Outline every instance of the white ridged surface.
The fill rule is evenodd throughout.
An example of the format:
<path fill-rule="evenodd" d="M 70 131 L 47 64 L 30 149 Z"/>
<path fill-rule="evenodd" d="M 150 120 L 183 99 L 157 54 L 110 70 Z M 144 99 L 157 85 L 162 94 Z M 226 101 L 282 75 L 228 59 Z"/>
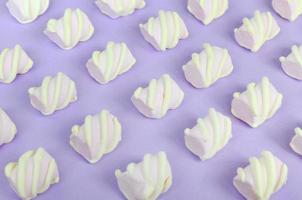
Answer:
<path fill-rule="evenodd" d="M 261 82 L 257 84 L 253 83 L 248 84 L 246 92 L 240 93 L 234 93 L 233 97 L 232 106 L 231 110 L 233 115 L 243 121 L 250 125 L 251 127 L 256 128 L 270 118 L 277 112 L 280 107 L 282 103 L 283 95 L 277 91 L 275 87 L 272 85 L 267 77 L 263 77 Z"/>
<path fill-rule="evenodd" d="M 147 23 L 138 25 L 142 34 L 146 41 L 147 41 L 156 49 L 160 51 L 165 51 L 166 49 L 170 49 L 176 47 L 180 39 L 186 39 L 189 35 L 187 28 L 184 22 L 177 12 L 160 10 L 157 18 L 153 17 L 149 18 Z"/>
<path fill-rule="evenodd" d="M 227 49 L 222 48 L 208 44 L 203 44 L 204 49 L 200 54 L 196 53 L 192 54 L 192 58 L 187 64 L 183 66 L 183 70 L 187 81 L 191 83 L 194 87 L 199 88 L 206 88 L 210 86 L 215 83 L 219 79 L 225 77 L 231 74 L 233 70 L 232 60 L 229 54 Z"/>
<path fill-rule="evenodd" d="M 15 124 L 14 123 L 4 110 L 0 108 L 0 146 L 4 144 L 9 143 L 13 140 L 17 132 L 17 129 Z"/>
<path fill-rule="evenodd" d="M 13 82 L 16 78 L 17 74 L 24 74 L 28 72 L 32 67 L 33 66 L 33 62 L 32 60 L 23 49 L 20 45 L 16 45 L 15 47 L 10 49 L 8 48 L 2 50 L 0 56 L 0 82 L 5 83 L 9 83 Z"/>
<path fill-rule="evenodd" d="M 291 49 L 291 53 L 286 57 L 281 56 L 279 60 L 280 60 L 282 68 L 286 74 L 296 79 L 301 80 L 302 80 L 302 45 L 298 46 L 294 45 Z"/>
<path fill-rule="evenodd" d="M 77 100 L 77 94 L 75 82 L 67 76 L 60 71 L 56 76 L 52 77 L 48 76 L 44 78 L 40 87 L 31 87 L 28 91 L 32 106 L 41 112 L 42 114 L 47 115 L 53 114 L 56 110 L 60 110 L 65 108 L 71 103 Z"/>
<path fill-rule="evenodd" d="M 216 111 L 215 109 L 211 108 L 208 115 L 204 118 L 199 118 L 196 125 L 191 129 L 185 129 L 185 142 L 186 146 L 190 151 L 196 155 L 202 160 L 206 160 L 211 158 L 226 145 L 232 136 L 232 124 L 230 118 Z"/>
<path fill-rule="evenodd" d="M 144 0 L 96 0 L 95 2 L 98 7 L 101 11 L 102 12 L 107 15 L 114 19 L 120 17 L 129 15 L 133 13 L 136 9 L 140 9 L 144 8 L 146 3 L 145 2 Z"/>
<path fill-rule="evenodd" d="M 256 52 L 262 47 L 265 42 L 272 39 L 280 32 L 280 28 L 273 16 L 272 16 L 270 12 L 262 12 L 262 13 L 257 10 L 255 13 L 254 17 L 250 19 L 246 18 L 243 19 L 243 23 L 240 27 L 235 29 L 234 31 L 235 35 L 235 38 L 239 45 L 250 50 L 254 52 Z"/>
<path fill-rule="evenodd" d="M 49 38 L 51 40 L 63 49 L 71 49 L 76 46 L 80 42 L 86 41 L 91 38 L 94 32 L 94 28 L 90 20 L 86 14 L 82 10 L 78 9 L 71 9 L 69 8 L 65 10 L 63 17 L 57 20 L 55 19 L 50 19 L 47 24 L 47 27 L 44 32 Z"/>
<path fill-rule="evenodd" d="M 144 88 L 140 87 L 135 91 L 131 99 L 136 108 L 145 116 L 151 118 L 161 118 L 166 115 L 167 111 L 171 109 L 175 109 L 180 106 L 184 98 L 184 93 L 180 87 L 177 84 L 168 74 L 163 74 L 158 80 L 152 79 L 149 83 L 148 87 Z"/>
<path fill-rule="evenodd" d="M 253 157 L 249 159 L 249 165 L 244 168 L 238 168 L 237 172 L 237 176 L 233 179 L 233 183 L 237 190 L 248 200 L 269 200 L 272 194 L 276 192 L 286 183 L 287 179 L 288 170 L 287 166 L 270 152 L 264 150 L 259 158 Z"/>
<path fill-rule="evenodd" d="M 16 20 L 23 24 L 32 22 L 38 18 L 38 17 L 46 12 L 49 6 L 49 0 L 8 0 L 6 4 L 12 16 L 16 18 Z"/>
<path fill-rule="evenodd" d="M 34 198 L 39 194 L 45 192 L 51 185 L 59 182 L 59 174 L 57 165 L 55 160 L 42 148 L 38 148 L 37 150 L 32 150 L 25 153 L 21 156 L 17 162 L 13 162 L 6 165 L 5 170 L 5 175 L 8 180 L 11 187 L 18 195 L 21 199 L 26 200 L 30 200 Z"/>
<path fill-rule="evenodd" d="M 115 174 L 117 179 L 118 184 L 121 191 L 128 200 L 156 200 L 159 196 L 167 191 L 170 187 L 172 183 L 172 174 L 169 162 L 165 153 L 166 152 L 160 152 L 155 155 L 145 154 L 143 161 L 137 164 L 131 163 L 127 166 L 127 170 L 124 172 L 119 171 L 121 170 L 116 170 Z"/>
<path fill-rule="evenodd" d="M 108 42 L 105 50 L 101 52 L 99 51 L 94 51 L 91 58 L 88 61 L 86 65 L 90 75 L 98 82 L 101 84 L 105 84 L 113 80 L 118 76 L 126 72 L 131 69 L 136 62 L 136 60 L 129 49 L 125 43 L 120 43 Z"/>
<path fill-rule="evenodd" d="M 302 155 L 302 129 L 298 127 L 295 130 L 295 134 L 292 139 L 290 143 L 290 146 L 293 151 L 300 155 Z"/>
<path fill-rule="evenodd" d="M 188 0 L 188 4 L 187 7 L 190 13 L 195 17 L 206 25 L 211 23 L 214 20 L 220 17 L 227 11 L 228 7 L 228 0 Z"/>
<path fill-rule="evenodd" d="M 72 133 L 70 137 L 70 144 L 74 149 L 76 151 L 80 154 L 91 163 L 95 163 L 102 158 L 102 156 L 111 152 L 116 148 L 121 139 L 122 128 L 120 123 L 118 119 L 107 110 L 102 110 L 99 114 L 92 116 L 90 115 L 86 116 L 85 121 L 81 126 L 77 125 L 72 127 Z"/>
<path fill-rule="evenodd" d="M 302 14 L 302 0 L 273 0 L 272 3 L 272 5 L 275 11 L 282 17 L 288 20 L 293 21 Z"/>

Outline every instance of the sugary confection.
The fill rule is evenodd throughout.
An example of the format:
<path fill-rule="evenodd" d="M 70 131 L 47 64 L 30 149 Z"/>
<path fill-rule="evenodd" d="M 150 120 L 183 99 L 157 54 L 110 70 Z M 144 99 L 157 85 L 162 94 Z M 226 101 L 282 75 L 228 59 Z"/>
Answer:
<path fill-rule="evenodd" d="M 180 39 L 184 39 L 188 37 L 189 33 L 186 26 L 184 22 L 177 12 L 171 11 L 166 11 L 160 10 L 158 16 L 159 17 L 153 17 L 149 18 L 147 23 L 138 25 L 142 34 L 146 41 L 148 41 L 153 47 L 159 51 L 165 51 L 166 49 L 170 49 L 176 47 Z"/>
<path fill-rule="evenodd" d="M 45 115 L 52 115 L 55 111 L 63 109 L 73 102 L 77 100 L 77 92 L 75 82 L 68 77 L 68 76 L 61 72 L 59 72 L 55 77 L 48 76 L 44 78 L 40 87 L 33 87 L 28 90 L 28 92 L 32 106 L 38 110 Z"/>
<path fill-rule="evenodd" d="M 115 149 L 121 140 L 122 127 L 118 119 L 107 110 L 102 110 L 99 114 L 86 116 L 83 125 L 74 125 L 72 128 L 72 133 L 70 137 L 70 144 L 74 149 L 77 152 L 83 156 L 87 160 L 91 163 L 95 163 L 102 158 L 102 156 L 111 152 Z"/>
<path fill-rule="evenodd" d="M 79 8 L 75 9 L 66 8 L 65 12 L 63 17 L 57 20 L 55 19 L 51 19 L 48 21 L 47 26 L 44 32 L 48 37 L 51 40 L 63 49 L 71 49 L 75 47 L 78 43 L 89 40 L 92 36 L 94 32 L 94 28 L 90 20 L 86 14 Z"/>
<path fill-rule="evenodd" d="M 105 84 L 113 80 L 124 73 L 131 69 L 136 62 L 136 60 L 129 49 L 125 43 L 120 43 L 108 42 L 106 49 L 103 51 L 94 51 L 91 58 L 87 62 L 86 66 L 90 75 L 98 82 L 101 84 Z"/>
<path fill-rule="evenodd" d="M 254 52 L 256 52 L 263 46 L 265 42 L 270 40 L 274 38 L 280 32 L 280 28 L 276 21 L 270 12 L 261 12 L 257 10 L 255 13 L 254 17 L 250 19 L 246 18 L 243 19 L 243 21 L 242 25 L 234 30 L 235 36 L 235 38 L 239 45 L 250 50 Z"/>
<path fill-rule="evenodd" d="M 232 60 L 229 54 L 227 49 L 221 48 L 207 43 L 203 45 L 204 49 L 201 53 L 193 53 L 191 59 L 188 63 L 183 66 L 183 70 L 185 75 L 186 80 L 191 83 L 194 87 L 199 88 L 207 88 L 209 87 L 221 78 L 225 77 L 231 74 L 233 70 Z"/>
<path fill-rule="evenodd" d="M 135 91 L 131 99 L 136 108 L 145 116 L 151 118 L 161 118 L 165 116 L 168 110 L 178 108 L 181 104 L 184 98 L 184 93 L 180 87 L 177 84 L 168 74 L 163 74 L 158 80 L 152 79 L 149 83 L 148 87 L 144 88 L 140 87 Z"/>
<path fill-rule="evenodd" d="M 232 136 L 232 124 L 230 118 L 218 112 L 214 109 L 210 107 L 209 114 L 204 118 L 199 118 L 196 125 L 191 129 L 185 129 L 185 144 L 188 149 L 202 160 L 206 160 L 211 158 L 226 145 Z"/>
<path fill-rule="evenodd" d="M 115 175 L 117 179 L 118 185 L 121 191 L 128 200 L 156 200 L 159 196 L 167 191 L 171 187 L 172 183 L 172 174 L 169 162 L 165 153 L 166 152 L 160 152 L 155 155 L 145 154 L 143 161 L 137 164 L 131 162 L 127 167 L 126 171 L 116 170 Z"/>
<path fill-rule="evenodd" d="M 249 160 L 249 165 L 244 168 L 238 168 L 236 177 L 233 179 L 233 183 L 237 190 L 248 200 L 269 200 L 273 193 L 276 193 L 282 186 L 286 184 L 288 172 L 288 169 L 286 165 L 269 151 L 262 151 L 260 158 L 252 157 Z"/>
<path fill-rule="evenodd" d="M 228 0 L 188 0 L 188 3 L 187 8 L 191 14 L 203 23 L 203 24 L 207 25 L 211 23 L 214 20 L 220 17 L 227 11 L 228 7 Z"/>
<path fill-rule="evenodd" d="M 102 13 L 103 13 L 114 19 L 119 17 L 126 16 L 127 16 L 135 12 L 136 9 L 140 9 L 144 8 L 146 4 L 145 1 L 146 0 L 96 0 L 95 2 L 98 7 Z"/>
<path fill-rule="evenodd" d="M 246 92 L 240 93 L 234 93 L 231 107 L 232 114 L 236 117 L 250 125 L 251 127 L 256 128 L 267 120 L 271 118 L 277 112 L 280 107 L 282 103 L 283 95 L 277 91 L 275 87 L 272 85 L 267 77 L 263 77 L 260 83 L 256 84 L 257 83 L 252 83 L 248 84 Z"/>

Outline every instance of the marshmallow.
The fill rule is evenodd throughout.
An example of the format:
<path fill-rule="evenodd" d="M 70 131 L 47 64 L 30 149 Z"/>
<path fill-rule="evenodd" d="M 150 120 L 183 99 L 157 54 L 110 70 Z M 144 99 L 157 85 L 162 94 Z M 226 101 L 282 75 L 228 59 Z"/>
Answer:
<path fill-rule="evenodd" d="M 5 175 L 8 180 L 11 187 L 18 195 L 21 199 L 26 200 L 30 200 L 36 197 L 40 194 L 46 191 L 51 185 L 59 182 L 59 175 L 58 168 L 56 162 L 53 157 L 46 152 L 43 148 L 39 148 L 36 150 L 32 150 L 25 153 L 21 156 L 17 162 L 12 162 L 6 165 L 5 170 Z"/>
<path fill-rule="evenodd" d="M 0 146 L 4 144 L 9 143 L 13 140 L 17 132 L 17 129 L 15 124 L 14 123 L 4 110 L 0 108 Z"/>
<path fill-rule="evenodd" d="M 137 9 L 141 9 L 145 7 L 145 0 L 96 0 L 95 2 L 98 7 L 100 10 L 102 12 L 110 17 L 114 19 L 122 16 L 126 16 L 131 14 Z"/>
<path fill-rule="evenodd" d="M 301 80 L 302 80 L 302 45 L 300 46 L 293 45 L 291 50 L 293 51 L 286 57 L 280 57 L 279 61 L 280 60 L 282 68 L 286 74 L 296 79 Z"/>
<path fill-rule="evenodd" d="M 38 18 L 38 17 L 46 12 L 49 6 L 49 0 L 8 0 L 6 4 L 11 15 L 16 18 L 16 20 L 23 24 L 32 22 Z"/>
<path fill-rule="evenodd" d="M 33 66 L 33 62 L 32 60 L 23 49 L 20 45 L 16 45 L 14 48 L 10 49 L 9 48 L 3 49 L 0 55 L 0 82 L 8 84 L 9 83 L 13 82 L 16 78 L 17 74 L 24 74 L 28 72 L 32 67 Z"/>
<path fill-rule="evenodd" d="M 121 170 L 116 170 L 115 175 L 117 179 L 118 185 L 121 191 L 128 200 L 156 200 L 161 194 L 166 192 L 171 186 L 172 182 L 172 174 L 169 162 L 165 153 L 166 152 L 160 152 L 156 155 L 145 154 L 143 161 L 137 164 L 131 163 L 127 166 L 127 170 L 124 172 L 119 171 Z"/>
<path fill-rule="evenodd" d="M 77 94 L 75 82 L 67 76 L 60 71 L 55 77 L 48 76 L 44 78 L 40 87 L 31 87 L 28 91 L 32 106 L 38 110 L 45 115 L 49 115 L 53 114 L 56 110 L 60 110 L 65 108 L 71 103 L 77 100 Z"/>
<path fill-rule="evenodd" d="M 94 28 L 89 18 L 84 12 L 79 9 L 71 9 L 66 9 L 63 17 L 57 20 L 55 19 L 50 19 L 47 24 L 47 27 L 44 32 L 49 38 L 51 40 L 63 49 L 71 49 L 76 46 L 80 42 L 86 41 L 91 38 L 94 32 Z"/>
<path fill-rule="evenodd" d="M 298 127 L 295 130 L 295 135 L 292 139 L 290 143 L 290 146 L 293 151 L 300 155 L 302 155 L 302 129 Z"/>
<path fill-rule="evenodd" d="M 111 152 L 116 148 L 118 144 L 121 140 L 121 136 L 122 128 L 120 123 L 118 119 L 107 110 L 103 110 L 103 111 L 96 115 L 92 116 L 90 115 L 86 116 L 84 124 L 80 126 L 76 125 L 72 127 L 72 133 L 70 137 L 70 144 L 74 149 L 76 151 L 80 154 L 91 163 L 95 163 L 102 158 L 102 156 Z"/>
<path fill-rule="evenodd" d="M 183 70 L 185 75 L 186 80 L 191 83 L 194 87 L 199 88 L 207 88 L 213 84 L 219 79 L 230 75 L 233 70 L 232 60 L 229 54 L 227 49 L 222 48 L 208 44 L 203 44 L 204 49 L 201 53 L 197 54 L 197 53 L 192 54 L 192 58 L 187 64 L 183 66 Z"/>
<path fill-rule="evenodd" d="M 184 98 L 184 93 L 180 87 L 177 84 L 168 74 L 164 74 L 160 79 L 156 80 L 157 79 L 152 79 L 149 84 L 148 87 L 144 88 L 139 87 L 134 93 L 131 99 L 136 108 L 145 116 L 151 118 L 161 118 L 166 115 L 166 114 L 169 109 L 175 109 L 179 107 L 182 102 Z"/>
<path fill-rule="evenodd" d="M 180 39 L 184 39 L 188 37 L 189 34 L 186 26 L 184 22 L 177 12 L 165 11 L 161 10 L 158 17 L 154 18 L 154 17 L 149 18 L 148 22 L 144 24 L 139 25 L 141 32 L 146 41 L 148 41 L 153 47 L 159 51 L 165 51 L 166 49 L 170 49 L 176 47 Z"/>
<path fill-rule="evenodd" d="M 233 179 L 233 183 L 237 190 L 248 200 L 266 200 L 270 199 L 271 195 L 279 190 L 286 183 L 287 179 L 288 170 L 287 166 L 270 152 L 264 150 L 259 158 L 253 157 L 249 159 L 249 165 L 244 168 L 238 168 L 237 172 L 237 176 Z"/>
<path fill-rule="evenodd" d="M 228 0 L 188 0 L 188 3 L 187 8 L 191 14 L 206 25 L 210 24 L 212 21 L 220 17 L 225 13 L 228 8 Z"/>
<path fill-rule="evenodd" d="M 239 45 L 250 50 L 254 52 L 256 52 L 262 47 L 265 42 L 272 39 L 280 32 L 280 28 L 273 16 L 272 16 L 270 12 L 265 12 L 261 13 L 258 11 L 256 11 L 254 17 L 250 19 L 246 18 L 243 19 L 243 23 L 241 27 L 237 28 L 234 30 L 235 36 L 235 38 Z"/>
<path fill-rule="evenodd" d="M 118 76 L 126 72 L 131 69 L 136 62 L 136 60 L 129 49 L 125 43 L 119 43 L 109 42 L 105 50 L 101 52 L 97 51 L 93 52 L 92 56 L 89 60 L 86 65 L 90 75 L 98 82 L 101 84 L 105 84 L 113 80 Z"/>
<path fill-rule="evenodd" d="M 272 3 L 272 5 L 275 11 L 282 17 L 288 20 L 293 21 L 300 15 L 302 14 L 302 0 L 273 0 Z"/>
<path fill-rule="evenodd" d="M 188 149 L 202 160 L 206 160 L 211 158 L 227 144 L 229 140 L 232 136 L 232 124 L 230 118 L 216 111 L 215 109 L 211 108 L 208 115 L 204 119 L 199 118 L 196 125 L 191 129 L 185 129 L 185 144 Z"/>
<path fill-rule="evenodd" d="M 231 110 L 233 115 L 243 121 L 250 125 L 251 127 L 256 128 L 270 118 L 277 112 L 280 107 L 282 103 L 283 95 L 277 91 L 275 87 L 272 85 L 267 77 L 263 77 L 261 82 L 257 84 L 253 83 L 248 84 L 246 92 L 240 93 L 234 93 L 233 97 L 232 106 Z"/>

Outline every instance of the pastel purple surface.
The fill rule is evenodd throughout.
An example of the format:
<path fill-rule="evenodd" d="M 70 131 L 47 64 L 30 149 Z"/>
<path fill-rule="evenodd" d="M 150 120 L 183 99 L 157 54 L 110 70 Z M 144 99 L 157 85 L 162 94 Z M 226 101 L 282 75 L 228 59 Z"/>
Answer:
<path fill-rule="evenodd" d="M 272 9 L 270 0 L 230 0 L 229 9 L 224 16 L 207 26 L 202 25 L 186 9 L 186 0 L 146 0 L 146 7 L 130 16 L 113 20 L 99 12 L 92 0 L 52 0 L 48 11 L 31 24 L 21 25 L 10 15 L 3 0 L 0 4 L 0 49 L 13 46 L 19 42 L 36 63 L 30 72 L 20 76 L 10 85 L 0 84 L 0 107 L 6 110 L 17 125 L 18 133 L 14 141 L 0 148 L 0 200 L 18 199 L 9 186 L 2 170 L 9 161 L 16 161 L 21 154 L 28 150 L 42 146 L 57 160 L 61 178 L 60 182 L 38 197 L 41 200 L 123 199 L 123 195 L 119 191 L 114 174 L 115 169 L 120 168 L 124 170 L 128 163 L 141 161 L 145 153 L 155 153 L 159 151 L 166 151 L 173 171 L 173 184 L 169 191 L 160 197 L 164 200 L 187 199 L 224 200 L 243 199 L 233 186 L 232 181 L 238 167 L 247 165 L 249 156 L 258 156 L 262 150 L 269 150 L 287 164 L 289 169 L 288 183 L 272 198 L 273 200 L 298 199 L 302 197 L 302 159 L 293 152 L 288 145 L 294 133 L 294 128 L 302 123 L 302 84 L 283 73 L 278 58 L 289 53 L 292 44 L 302 44 L 302 17 L 291 23 L 278 16 Z M 123 130 L 122 141 L 115 151 L 105 156 L 96 165 L 90 165 L 69 146 L 69 138 L 72 125 L 81 124 L 86 115 L 97 113 L 103 109 L 108 109 L 121 120 Z M 246 85 L 252 81 L 259 82 L 262 76 L 268 76 L 279 91 L 284 94 L 283 105 L 274 117 L 255 130 L 231 116 L 230 107 L 233 92 L 245 90 Z M 193 127 L 197 118 L 205 116 L 209 107 L 213 107 L 219 111 L 231 117 L 233 124 L 233 137 L 227 146 L 212 159 L 203 162 L 187 150 L 184 144 L 184 129 Z M 164 73 L 169 73 L 185 92 L 185 100 L 179 109 L 168 112 L 167 116 L 159 120 L 154 120 L 143 117 L 131 103 L 130 98 L 137 87 L 146 85 L 151 79 L 160 77 Z M 220 80 L 208 89 L 194 89 L 185 79 L 181 67 L 190 59 L 191 53 L 201 51 L 204 42 L 228 48 L 233 59 L 235 69 L 231 76 Z M 30 105 L 27 93 L 28 88 L 39 85 L 45 75 L 55 75 L 58 71 L 62 71 L 75 80 L 78 90 L 78 101 L 48 117 L 43 116 Z M 66 51 L 60 49 L 42 33 L 49 18 L 60 18 L 67 7 L 75 8 L 79 7 L 89 16 L 95 27 L 95 34 L 91 40 L 80 44 L 72 50 Z M 99 85 L 88 74 L 85 65 L 94 50 L 103 50 L 109 40 L 120 42 L 126 42 L 137 60 L 137 64 L 128 72 L 106 85 Z M 157 52 L 145 41 L 139 31 L 138 24 L 146 22 L 150 16 L 155 16 L 160 9 L 177 11 L 183 18 L 190 33 L 189 38 L 181 41 L 176 48 L 165 52 Z M 258 53 L 252 53 L 238 46 L 234 39 L 233 29 L 240 26 L 243 17 L 251 17 L 256 9 L 263 11 L 271 11 L 281 27 L 281 33 L 274 39 L 266 43 Z"/>

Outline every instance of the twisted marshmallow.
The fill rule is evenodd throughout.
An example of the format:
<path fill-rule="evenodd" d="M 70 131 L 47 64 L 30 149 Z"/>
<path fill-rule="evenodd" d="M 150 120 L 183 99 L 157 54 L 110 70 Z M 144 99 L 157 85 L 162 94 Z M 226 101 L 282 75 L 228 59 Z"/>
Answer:
<path fill-rule="evenodd" d="M 228 0 L 188 0 L 188 4 L 187 7 L 190 13 L 199 20 L 201 21 L 206 25 L 210 23 L 214 20 L 220 17 L 225 13 L 228 8 Z"/>
<path fill-rule="evenodd" d="M 187 64 L 183 66 L 184 73 L 187 81 L 191 83 L 194 87 L 199 88 L 206 88 L 210 86 L 214 83 L 219 79 L 228 76 L 233 71 L 233 67 L 232 60 L 229 54 L 227 49 L 222 48 L 208 44 L 204 44 L 204 50 L 199 54 L 196 53 L 192 54 L 192 58 Z"/>
<path fill-rule="evenodd" d="M 156 155 L 145 154 L 143 161 L 137 164 L 131 163 L 127 166 L 127 170 L 124 172 L 119 171 L 121 170 L 116 170 L 115 174 L 117 179 L 118 184 L 121 191 L 128 200 L 156 200 L 161 194 L 166 192 L 170 187 L 172 183 L 172 174 L 169 162 L 164 152 L 160 152 Z"/>
<path fill-rule="evenodd" d="M 30 200 L 34 198 L 39 194 L 45 192 L 51 185 L 59 182 L 59 174 L 57 165 L 55 160 L 42 148 L 38 148 L 37 150 L 32 150 L 25 153 L 21 156 L 17 162 L 13 162 L 6 165 L 5 170 L 5 175 L 8 180 L 10 185 L 20 198 L 24 200 Z"/>
<path fill-rule="evenodd" d="M 145 1 L 143 0 L 96 0 L 96 4 L 101 11 L 102 12 L 107 15 L 114 19 L 122 16 L 126 16 L 131 14 L 137 9 L 141 9 L 145 7 Z"/>
<path fill-rule="evenodd" d="M 164 51 L 167 49 L 176 47 L 180 39 L 184 39 L 188 37 L 189 34 L 187 28 L 182 19 L 177 12 L 167 11 L 163 11 L 161 10 L 158 17 L 154 18 L 154 17 L 149 18 L 148 22 L 144 24 L 140 24 L 140 30 L 145 40 L 149 42 L 154 48 L 160 51 Z"/>
<path fill-rule="evenodd" d="M 282 17 L 288 20 L 293 21 L 300 15 L 302 14 L 302 0 L 273 0 L 272 3 L 272 5 L 275 11 Z"/>
<path fill-rule="evenodd" d="M 300 46 L 293 45 L 291 49 L 292 51 L 287 57 L 283 57 L 283 56 L 279 59 L 281 63 L 282 68 L 286 74 L 296 79 L 301 80 L 302 80 L 302 45 Z"/>
<path fill-rule="evenodd" d="M 94 28 L 90 20 L 86 14 L 82 11 L 80 9 L 76 9 L 72 10 L 71 8 L 66 9 L 63 17 L 57 20 L 53 19 L 50 19 L 47 24 L 47 27 L 44 32 L 53 42 L 63 49 L 71 49 L 76 46 L 80 42 L 86 41 L 91 38 L 94 32 Z"/>
<path fill-rule="evenodd" d="M 20 45 L 16 45 L 13 49 L 8 49 L 10 48 L 3 49 L 0 55 L 0 82 L 5 83 L 9 83 L 13 82 L 16 78 L 17 74 L 24 74 L 28 72 L 32 67 L 33 66 L 33 62 L 32 60 L 23 49 Z"/>
<path fill-rule="evenodd" d="M 250 163 L 247 167 L 243 168 L 238 168 L 237 172 L 237 176 L 233 179 L 233 183 L 237 190 L 248 200 L 266 200 L 270 199 L 271 195 L 276 192 L 286 183 L 287 179 L 288 170 L 287 166 L 270 152 L 268 151 L 262 151 L 260 158 L 253 157 L 249 159 L 249 163 Z"/>
<path fill-rule="evenodd" d="M 15 124 L 14 123 L 4 110 L 0 108 L 0 146 L 4 144 L 9 143 L 13 140 L 17 132 L 17 129 Z"/>
<path fill-rule="evenodd" d="M 92 116 L 90 115 L 86 116 L 84 124 L 80 126 L 76 125 L 72 127 L 72 133 L 70 137 L 70 145 L 80 154 L 91 163 L 95 163 L 102 158 L 102 156 L 111 152 L 116 148 L 118 144 L 121 140 L 121 135 L 122 129 L 121 125 L 119 121 L 116 117 L 106 110 L 104 110 L 96 115 Z"/>
<path fill-rule="evenodd" d="M 242 26 L 239 28 L 234 30 L 235 34 L 235 38 L 239 45 L 245 48 L 249 49 L 254 52 L 258 51 L 263 45 L 266 41 L 273 39 L 280 31 L 280 28 L 273 16 L 272 16 L 270 12 L 265 12 L 261 13 L 258 11 L 256 11 L 254 17 L 250 19 L 245 18 L 244 17 Z"/>
<path fill-rule="evenodd" d="M 277 91 L 275 87 L 272 85 L 267 77 L 263 77 L 261 83 L 256 84 L 252 83 L 248 84 L 246 92 L 240 93 L 234 93 L 233 97 L 232 106 L 231 110 L 233 115 L 238 118 L 250 125 L 251 127 L 256 128 L 268 119 L 272 117 L 277 111 L 280 107 L 282 103 L 283 95 Z"/>
<path fill-rule="evenodd" d="M 136 59 L 135 59 L 125 43 L 119 43 L 109 42 L 105 50 L 101 52 L 97 51 L 93 52 L 92 57 L 88 61 L 86 65 L 90 75 L 98 82 L 102 84 L 106 84 L 114 79 L 118 76 L 130 70 L 132 66 L 136 63 Z"/>
<path fill-rule="evenodd" d="M 60 71 L 55 77 L 48 76 L 44 78 L 40 87 L 31 87 L 28 91 L 32 106 L 41 112 L 42 114 L 47 115 L 53 114 L 56 110 L 60 110 L 66 107 L 71 103 L 77 100 L 77 94 L 75 82 L 73 81 L 67 76 Z"/>
<path fill-rule="evenodd" d="M 157 81 L 156 79 L 151 80 L 148 87 L 144 88 L 139 87 L 134 93 L 131 99 L 136 108 L 145 116 L 151 118 L 161 118 L 166 115 L 167 111 L 170 109 L 175 109 L 180 106 L 182 102 L 184 97 L 184 93 L 174 80 L 167 74 L 160 77 Z"/>
<path fill-rule="evenodd" d="M 211 158 L 227 144 L 229 140 L 232 136 L 232 126 L 230 118 L 216 111 L 215 109 L 211 108 L 208 115 L 204 119 L 199 118 L 196 125 L 191 129 L 185 129 L 185 143 L 188 149 L 202 160 L 206 160 Z"/>
<path fill-rule="evenodd" d="M 38 17 L 46 12 L 49 6 L 49 0 L 8 0 L 6 4 L 12 16 L 16 18 L 16 20 L 23 24 L 32 22 L 38 18 Z"/>
<path fill-rule="evenodd" d="M 298 127 L 295 130 L 295 134 L 290 143 L 290 146 L 293 151 L 300 155 L 302 155 L 302 129 Z"/>

